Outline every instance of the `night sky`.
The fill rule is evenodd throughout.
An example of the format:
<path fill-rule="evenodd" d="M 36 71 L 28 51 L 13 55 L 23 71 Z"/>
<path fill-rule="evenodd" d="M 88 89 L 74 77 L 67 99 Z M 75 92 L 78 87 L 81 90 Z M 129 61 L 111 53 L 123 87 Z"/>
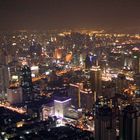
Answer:
<path fill-rule="evenodd" d="M 110 29 L 110 28 L 115 30 L 118 29 L 134 29 L 139 28 L 140 24 L 140 0 L 0 0 L 0 29 L 7 29 L 5 30 L 14 29 L 47 29 L 51 28 L 55 29 L 60 28 L 81 28 L 83 27 L 88 28 L 92 28 L 96 27 L 100 28 Z"/>

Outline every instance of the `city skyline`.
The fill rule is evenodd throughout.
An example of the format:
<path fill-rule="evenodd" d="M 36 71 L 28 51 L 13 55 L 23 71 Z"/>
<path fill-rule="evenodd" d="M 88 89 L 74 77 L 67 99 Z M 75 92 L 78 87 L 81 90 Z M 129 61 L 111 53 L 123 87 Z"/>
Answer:
<path fill-rule="evenodd" d="M 0 93 L 0 140 L 57 140 L 140 140 L 140 17 L 139 13 L 140 1 L 136 0 L 43 0 L 0 0 Z"/>

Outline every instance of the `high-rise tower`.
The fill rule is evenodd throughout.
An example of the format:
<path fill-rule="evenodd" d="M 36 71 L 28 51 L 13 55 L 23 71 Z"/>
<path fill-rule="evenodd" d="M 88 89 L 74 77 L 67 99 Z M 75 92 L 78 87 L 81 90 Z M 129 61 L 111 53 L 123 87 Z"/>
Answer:
<path fill-rule="evenodd" d="M 140 73 L 140 50 L 137 48 L 133 48 L 132 53 L 132 63 L 133 69 L 135 73 Z"/>
<path fill-rule="evenodd" d="M 116 89 L 117 87 L 116 91 L 117 89 L 117 93 L 121 94 L 119 93 L 122 93 L 125 88 L 127 84 L 126 77 L 125 75 L 120 73 L 121 74 L 118 74 L 116 86 L 117 85 Z"/>
<path fill-rule="evenodd" d="M 31 72 L 30 68 L 26 65 L 24 65 L 21 69 L 21 85 L 23 92 L 23 100 L 24 102 L 29 101 L 33 99 L 32 88 L 32 81 Z"/>
<path fill-rule="evenodd" d="M 8 86 L 9 88 L 9 80 L 8 69 L 7 54 L 6 50 L 2 49 L 0 49 L 0 98 L 5 98 L 7 91 Z"/>
<path fill-rule="evenodd" d="M 103 99 L 104 100 L 98 100 L 96 101 L 95 110 L 95 139 L 98 140 L 116 140 L 116 117 L 114 112 L 114 108 L 112 106 L 111 101 L 109 105 L 108 102 L 108 101 Z"/>
<path fill-rule="evenodd" d="M 133 105 L 129 105 L 125 107 L 121 114 L 120 121 L 120 140 L 140 140 L 140 106 L 138 107 L 137 105 L 137 107 Z"/>
<path fill-rule="evenodd" d="M 93 66 L 90 70 L 90 78 L 91 88 L 93 93 L 96 92 L 96 97 L 103 95 L 102 94 L 102 90 L 101 92 L 102 87 L 101 76 L 101 71 L 100 66 Z"/>

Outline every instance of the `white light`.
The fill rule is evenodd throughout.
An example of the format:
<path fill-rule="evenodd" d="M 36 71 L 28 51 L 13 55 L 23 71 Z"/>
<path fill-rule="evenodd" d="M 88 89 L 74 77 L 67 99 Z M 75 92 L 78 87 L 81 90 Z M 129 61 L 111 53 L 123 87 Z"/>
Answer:
<path fill-rule="evenodd" d="M 32 65 L 31 70 L 38 70 L 40 68 L 37 66 L 33 66 Z"/>
<path fill-rule="evenodd" d="M 14 80 L 18 80 L 18 76 L 17 75 L 13 75 L 12 78 Z"/>
<path fill-rule="evenodd" d="M 31 76 L 34 77 L 35 77 L 35 74 L 32 73 Z"/>
<path fill-rule="evenodd" d="M 47 75 L 49 75 L 51 73 L 48 71 L 44 73 Z"/>
<path fill-rule="evenodd" d="M 16 46 L 16 43 L 12 43 L 12 46 Z"/>
<path fill-rule="evenodd" d="M 53 101 L 60 103 L 64 103 L 67 102 L 71 100 L 71 98 L 64 101 L 60 101 L 56 100 Z"/>

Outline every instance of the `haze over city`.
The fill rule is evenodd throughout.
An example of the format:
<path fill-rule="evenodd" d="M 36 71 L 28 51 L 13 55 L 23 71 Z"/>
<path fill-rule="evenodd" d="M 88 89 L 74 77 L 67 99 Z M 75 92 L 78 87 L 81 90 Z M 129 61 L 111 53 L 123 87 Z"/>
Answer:
<path fill-rule="evenodd" d="M 86 28 L 91 29 L 96 28 L 105 29 L 110 31 L 129 32 L 140 32 L 139 24 L 140 26 L 140 17 L 139 12 L 140 2 L 137 0 L 100 0 L 39 0 L 28 0 L 30 1 L 24 0 L 0 0 L 0 18 L 1 20 L 0 25 L 0 29 L 12 30 L 23 29 L 32 29 L 36 30 L 43 29 L 41 30 L 48 29 L 58 29 L 69 28 L 67 29 L 74 28 Z"/>

